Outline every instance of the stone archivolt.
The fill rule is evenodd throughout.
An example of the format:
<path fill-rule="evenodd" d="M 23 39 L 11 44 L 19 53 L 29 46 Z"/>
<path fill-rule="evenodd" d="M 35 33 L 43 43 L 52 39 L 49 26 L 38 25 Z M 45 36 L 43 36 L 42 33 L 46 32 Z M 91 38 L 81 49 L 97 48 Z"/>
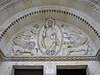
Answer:
<path fill-rule="evenodd" d="M 9 58 L 9 56 L 12 57 L 36 57 L 41 56 L 45 57 L 52 56 L 92 56 L 96 54 L 94 54 L 95 48 L 92 42 L 86 34 L 78 28 L 73 25 L 59 21 L 56 20 L 52 18 L 46 18 L 44 22 L 38 23 L 37 24 L 33 24 L 30 26 L 25 28 L 21 31 L 15 36 L 13 38 L 9 44 L 9 45 L 5 48 L 10 50 L 9 51 L 7 54 Z"/>
<path fill-rule="evenodd" d="M 81 3 L 86 5 L 92 8 L 98 12 L 100 13 L 100 4 L 99 0 L 71 0 L 74 1 L 81 2 Z M 28 1 L 26 0 L 7 0 L 3 1 L 0 5 L 0 12 L 4 12 L 6 10 L 11 6 L 19 2 L 24 1 Z"/>

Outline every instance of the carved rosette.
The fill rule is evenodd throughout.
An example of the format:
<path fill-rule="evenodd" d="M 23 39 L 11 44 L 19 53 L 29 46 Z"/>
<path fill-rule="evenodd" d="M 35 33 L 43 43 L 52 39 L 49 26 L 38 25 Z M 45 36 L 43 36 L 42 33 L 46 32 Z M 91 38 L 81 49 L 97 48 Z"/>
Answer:
<path fill-rule="evenodd" d="M 9 49 L 8 56 L 13 56 L 22 57 L 27 56 L 25 57 L 47 56 L 90 56 L 95 55 L 94 51 L 95 49 L 94 45 L 87 35 L 82 31 L 78 28 L 73 25 L 59 21 L 54 20 L 56 19 L 51 18 L 47 18 L 47 19 L 44 20 L 46 21 L 36 24 L 34 24 L 30 26 L 25 28 L 14 37 L 6 48 Z"/>

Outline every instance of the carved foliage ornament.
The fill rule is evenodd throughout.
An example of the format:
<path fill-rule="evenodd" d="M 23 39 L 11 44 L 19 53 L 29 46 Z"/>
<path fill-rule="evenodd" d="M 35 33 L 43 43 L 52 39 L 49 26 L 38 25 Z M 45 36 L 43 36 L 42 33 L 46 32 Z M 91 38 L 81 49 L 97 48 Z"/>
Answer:
<path fill-rule="evenodd" d="M 50 18 L 48 18 L 44 21 L 46 22 L 37 23 L 39 24 L 34 24 L 26 28 L 17 34 L 11 41 L 11 42 L 7 48 L 8 50 L 9 48 L 9 53 L 8 51 L 7 55 L 12 56 L 21 56 L 19 57 L 27 56 L 25 57 L 30 56 L 30 57 L 37 56 L 89 56 L 94 55 L 94 46 L 92 42 L 86 34 L 78 28 L 73 26 L 73 25 L 68 24 L 58 21 L 54 20 L 56 19 Z"/>

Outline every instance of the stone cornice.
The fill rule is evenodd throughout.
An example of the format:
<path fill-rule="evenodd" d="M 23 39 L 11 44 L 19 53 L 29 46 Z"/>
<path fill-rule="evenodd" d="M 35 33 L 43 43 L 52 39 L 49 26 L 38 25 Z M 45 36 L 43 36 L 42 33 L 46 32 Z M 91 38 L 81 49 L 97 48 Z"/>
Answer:
<path fill-rule="evenodd" d="M 50 56 L 46 57 L 22 57 L 24 58 L 20 57 L 19 58 L 13 57 L 9 58 L 11 57 L 7 58 L 5 58 L 4 61 L 85 61 L 83 60 L 87 61 L 91 61 L 90 60 L 92 61 L 97 60 L 96 57 L 88 57 L 80 56 L 82 57 L 78 56 L 68 56 L 70 57 L 66 56 Z"/>

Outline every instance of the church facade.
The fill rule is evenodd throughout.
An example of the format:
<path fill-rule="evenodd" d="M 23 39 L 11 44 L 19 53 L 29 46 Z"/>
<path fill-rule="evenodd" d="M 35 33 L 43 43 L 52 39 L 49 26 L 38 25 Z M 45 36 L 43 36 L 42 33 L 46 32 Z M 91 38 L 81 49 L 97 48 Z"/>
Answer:
<path fill-rule="evenodd" d="M 66 72 L 64 72 L 60 70 L 71 70 L 71 73 L 73 69 L 76 70 L 84 69 L 85 71 L 85 75 L 99 75 L 100 73 L 100 1 L 98 0 L 4 0 L 6 1 L 1 0 L 0 3 L 0 55 L 0 75 L 22 75 L 17 73 L 18 70 L 29 70 L 42 69 L 42 75 L 60 75 L 60 71 L 61 71 L 62 74 Z M 66 74 L 68 73 L 67 71 Z"/>

